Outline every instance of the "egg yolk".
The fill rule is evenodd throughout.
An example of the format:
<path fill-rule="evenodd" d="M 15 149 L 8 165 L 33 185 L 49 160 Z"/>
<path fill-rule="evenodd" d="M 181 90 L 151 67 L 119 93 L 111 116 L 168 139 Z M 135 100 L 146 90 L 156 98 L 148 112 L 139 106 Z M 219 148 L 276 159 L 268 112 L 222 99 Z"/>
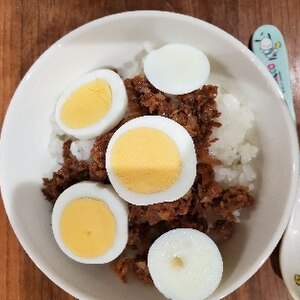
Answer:
<path fill-rule="evenodd" d="M 112 170 L 116 176 L 126 188 L 134 192 L 139 193 L 148 194 L 162 191 L 167 189 L 176 182 L 180 174 L 182 165 L 179 152 L 177 147 L 173 140 L 167 135 L 159 130 L 150 128 L 139 128 L 130 130 L 117 139 L 112 149 L 111 160 Z"/>
<path fill-rule="evenodd" d="M 71 128 L 77 129 L 84 128 L 91 126 L 95 124 L 103 118 L 108 112 L 111 106 L 112 99 L 112 95 L 110 87 L 106 81 L 97 79 L 79 87 L 67 98 L 62 107 L 60 117 L 62 122 L 67 126 Z"/>
<path fill-rule="evenodd" d="M 60 222 L 60 230 L 62 239 L 66 246 L 68 248 L 75 254 L 81 257 L 88 258 L 99 256 L 107 252 L 113 245 L 116 235 L 116 221 L 110 209 L 106 203 L 99 199 L 87 198 L 78 198 L 69 203 L 63 210 Z"/>

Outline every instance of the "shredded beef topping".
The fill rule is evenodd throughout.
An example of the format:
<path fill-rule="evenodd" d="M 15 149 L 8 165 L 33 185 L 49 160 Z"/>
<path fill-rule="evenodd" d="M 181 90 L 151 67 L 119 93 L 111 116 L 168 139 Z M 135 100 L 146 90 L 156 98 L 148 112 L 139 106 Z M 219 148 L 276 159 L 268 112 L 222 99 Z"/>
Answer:
<path fill-rule="evenodd" d="M 153 225 L 161 221 L 170 221 L 175 219 L 179 216 L 187 215 L 192 198 L 191 192 L 190 190 L 185 196 L 180 199 L 176 201 L 159 203 L 145 206 L 141 206 L 133 205 L 130 207 L 130 211 L 129 216 L 131 221 L 137 224 L 145 223 L 149 223 L 149 225 Z"/>
<path fill-rule="evenodd" d="M 138 280 L 142 281 L 142 282 L 147 284 L 151 284 L 153 283 L 151 278 L 147 264 L 147 261 L 141 257 L 139 260 L 138 256 L 134 261 L 133 264 L 133 271 L 135 274 Z"/>
<path fill-rule="evenodd" d="M 122 281 L 126 283 L 127 281 L 127 275 L 128 273 L 132 268 L 133 261 L 125 256 L 121 254 L 118 258 L 113 261 L 111 265 L 112 268 L 116 274 Z"/>
<path fill-rule="evenodd" d="M 52 179 L 43 178 L 43 186 L 42 191 L 48 201 L 54 203 L 60 194 L 66 189 L 72 185 L 81 181 L 88 180 L 89 178 L 89 164 L 84 161 L 79 161 L 71 154 L 70 150 L 71 140 L 68 141 L 63 144 L 63 155 L 64 161 L 62 167 L 58 171 L 53 173 Z"/>
<path fill-rule="evenodd" d="M 89 172 L 91 179 L 96 181 L 105 182 L 107 179 L 107 172 L 105 168 L 105 155 L 108 144 L 109 141 L 112 136 L 112 133 L 108 133 L 96 138 L 95 142 L 91 150 L 91 161 L 89 164 Z"/>
<path fill-rule="evenodd" d="M 209 233 L 209 234 L 215 241 L 220 242 L 225 241 L 231 238 L 233 234 L 234 230 L 234 222 L 230 222 L 225 220 L 219 220 L 214 223 L 214 225 L 210 228 Z"/>

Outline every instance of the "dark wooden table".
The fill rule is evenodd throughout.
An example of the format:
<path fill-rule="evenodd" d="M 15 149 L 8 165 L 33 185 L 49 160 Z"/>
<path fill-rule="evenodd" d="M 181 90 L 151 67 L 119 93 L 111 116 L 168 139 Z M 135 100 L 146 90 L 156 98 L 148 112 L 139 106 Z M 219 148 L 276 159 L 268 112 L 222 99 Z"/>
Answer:
<path fill-rule="evenodd" d="M 274 24 L 282 31 L 288 48 L 291 81 L 298 120 L 297 124 L 299 133 L 300 125 L 300 28 L 299 24 L 300 14 L 300 0 L 194 0 L 175 0 L 171 1 L 155 0 L 133 0 L 129 1 L 97 0 L 92 1 L 52 0 L 18 0 L 0 0 L 0 108 L 1 126 L 9 102 L 19 82 L 32 63 L 54 42 L 68 32 L 85 23 L 103 16 L 124 11 L 145 9 L 156 10 L 168 10 L 193 16 L 211 23 L 223 29 L 234 36 L 248 46 L 250 36 L 257 27 L 263 24 Z M 25 253 L 16 238 L 6 217 L 2 202 L 0 200 L 0 299 L 14 300 L 30 299 L 34 300 L 47 299 L 73 299 L 49 280 L 33 263 Z M 269 259 L 253 277 L 235 292 L 228 296 L 226 300 L 236 299 L 241 300 L 281 300 L 288 299 L 288 294 L 281 278 L 278 263 L 278 247 Z"/>

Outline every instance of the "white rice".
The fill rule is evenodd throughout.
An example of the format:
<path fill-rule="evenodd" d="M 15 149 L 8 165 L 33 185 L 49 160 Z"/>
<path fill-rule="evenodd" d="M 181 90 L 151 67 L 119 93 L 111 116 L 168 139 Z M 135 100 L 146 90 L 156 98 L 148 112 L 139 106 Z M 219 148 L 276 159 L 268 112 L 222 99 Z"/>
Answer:
<path fill-rule="evenodd" d="M 89 140 L 76 140 L 71 143 L 70 150 L 73 156 L 74 155 L 77 159 L 78 160 L 84 160 L 86 161 L 90 159 L 91 155 L 91 150 L 95 141 L 95 139 L 91 139 Z"/>
<path fill-rule="evenodd" d="M 248 107 L 231 94 L 227 93 L 223 93 L 220 88 L 219 94 L 216 100 L 218 109 L 222 113 L 218 120 L 222 125 L 222 126 L 214 130 L 213 137 L 219 138 L 216 142 L 212 144 L 209 150 L 209 154 L 221 161 L 221 165 L 215 166 L 214 168 L 216 175 L 216 181 L 225 188 L 232 186 L 248 186 L 250 190 L 254 190 L 254 182 L 256 178 L 256 174 L 253 165 L 253 161 L 256 157 L 258 152 L 258 148 L 250 143 L 247 138 L 248 134 L 253 130 L 254 124 L 254 116 Z"/>
<path fill-rule="evenodd" d="M 66 134 L 58 127 L 56 123 L 53 115 L 51 115 L 50 120 L 52 127 L 52 133 L 50 139 L 49 146 L 48 144 L 48 149 L 50 153 L 55 159 L 59 164 L 63 164 L 63 145 L 65 141 L 69 140 L 73 140 L 70 147 L 71 154 L 75 156 L 78 160 L 82 160 L 87 161 L 92 157 L 90 152 L 95 141 L 95 139 L 83 140 L 79 140 L 72 137 Z"/>

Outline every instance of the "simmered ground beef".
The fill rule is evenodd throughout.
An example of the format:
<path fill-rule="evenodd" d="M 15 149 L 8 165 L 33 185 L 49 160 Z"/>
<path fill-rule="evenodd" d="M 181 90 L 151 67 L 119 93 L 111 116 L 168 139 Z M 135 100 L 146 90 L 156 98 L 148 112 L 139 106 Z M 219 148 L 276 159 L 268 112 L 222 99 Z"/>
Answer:
<path fill-rule="evenodd" d="M 215 241 L 220 242 L 230 239 L 233 233 L 236 220 L 234 212 L 239 209 L 253 205 L 254 199 L 249 193 L 247 187 L 232 187 L 224 190 L 216 181 L 213 166 L 221 162 L 209 156 L 208 148 L 214 141 L 211 136 L 214 127 L 222 126 L 216 120 L 220 114 L 217 109 L 215 98 L 217 94 L 217 86 L 206 85 L 200 90 L 174 98 L 164 94 L 157 90 L 142 76 L 137 76 L 131 79 L 126 79 L 125 84 L 128 96 L 128 108 L 125 116 L 118 126 L 110 132 L 96 138 L 94 145 L 91 151 L 91 158 L 89 162 L 79 161 L 70 154 L 70 140 L 65 143 L 63 152 L 64 162 L 60 169 L 54 173 L 52 179 L 44 179 L 44 186 L 42 190 L 46 198 L 53 203 L 63 190 L 75 183 L 85 180 L 99 181 L 105 183 L 109 183 L 105 166 L 105 154 L 108 143 L 113 133 L 120 125 L 133 118 L 144 115 L 160 115 L 168 117 L 185 127 L 193 138 L 198 160 L 196 181 L 188 193 L 179 200 L 144 206 L 129 205 L 129 237 L 127 245 L 122 254 L 112 263 L 112 267 L 116 274 L 126 283 L 129 272 L 135 273 L 137 279 L 145 283 L 152 283 L 147 266 L 147 254 L 150 246 L 160 235 L 174 228 L 194 228 L 206 233 L 212 237 Z"/>
<path fill-rule="evenodd" d="M 79 161 L 71 155 L 70 149 L 71 141 L 65 142 L 63 148 L 63 155 L 64 161 L 62 167 L 58 171 L 53 173 L 52 179 L 44 178 L 43 181 L 43 186 L 42 191 L 46 198 L 48 200 L 54 204 L 59 195 L 67 188 L 72 185 L 81 181 L 90 179 L 89 172 L 89 164 L 84 161 Z"/>
<path fill-rule="evenodd" d="M 89 171 L 90 179 L 92 180 L 99 181 L 105 183 L 108 177 L 107 174 L 105 167 L 105 155 L 107 146 L 109 141 L 112 136 L 112 133 L 108 133 L 96 138 L 96 139 L 92 149 L 91 150 L 91 160 L 89 164 Z"/>

